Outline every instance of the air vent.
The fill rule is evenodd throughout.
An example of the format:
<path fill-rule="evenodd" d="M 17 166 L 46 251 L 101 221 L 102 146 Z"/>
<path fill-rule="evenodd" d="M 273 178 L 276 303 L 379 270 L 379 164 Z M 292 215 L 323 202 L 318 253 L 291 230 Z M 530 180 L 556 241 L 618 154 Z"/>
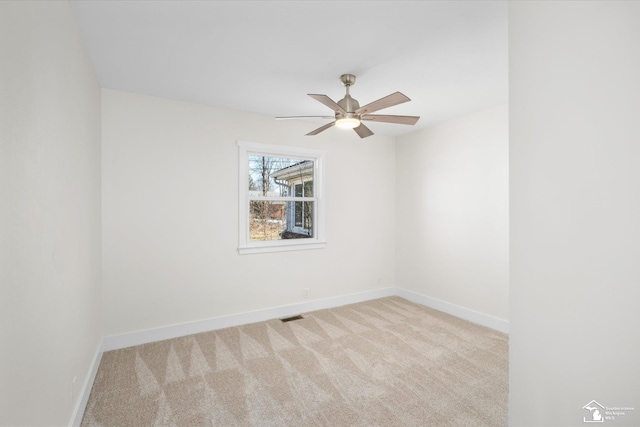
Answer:
<path fill-rule="evenodd" d="M 293 321 L 304 319 L 305 318 L 301 315 L 291 316 L 293 317 L 284 318 L 280 319 L 283 323 Z"/>

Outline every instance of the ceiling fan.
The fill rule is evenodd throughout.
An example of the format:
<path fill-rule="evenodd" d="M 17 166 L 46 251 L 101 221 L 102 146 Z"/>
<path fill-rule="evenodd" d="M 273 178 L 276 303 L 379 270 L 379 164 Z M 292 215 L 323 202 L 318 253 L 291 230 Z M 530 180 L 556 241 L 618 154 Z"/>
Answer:
<path fill-rule="evenodd" d="M 346 96 L 337 102 L 337 103 L 326 95 L 318 94 L 310 94 L 308 95 L 330 108 L 335 112 L 335 116 L 302 116 L 276 117 L 276 119 L 295 119 L 314 118 L 335 119 L 334 121 L 324 125 L 306 134 L 308 136 L 315 135 L 335 125 L 340 128 L 353 129 L 362 139 L 374 134 L 362 121 L 373 121 L 400 124 L 414 125 L 419 120 L 420 116 L 406 116 L 370 114 L 379 110 L 410 101 L 408 97 L 399 92 L 397 92 L 372 102 L 360 108 L 358 101 L 350 96 L 349 88 L 355 84 L 356 77 L 351 74 L 343 74 L 340 78 L 341 82 L 346 88 Z"/>

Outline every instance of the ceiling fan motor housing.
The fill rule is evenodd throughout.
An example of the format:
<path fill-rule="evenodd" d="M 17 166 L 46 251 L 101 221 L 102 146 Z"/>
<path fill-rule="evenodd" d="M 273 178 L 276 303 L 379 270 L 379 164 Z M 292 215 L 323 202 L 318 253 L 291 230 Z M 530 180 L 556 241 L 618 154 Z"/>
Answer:
<path fill-rule="evenodd" d="M 336 112 L 336 118 L 343 117 L 356 117 L 355 111 L 360 107 L 358 101 L 354 99 L 348 94 L 343 98 L 336 103 L 347 113 L 346 115 Z"/>

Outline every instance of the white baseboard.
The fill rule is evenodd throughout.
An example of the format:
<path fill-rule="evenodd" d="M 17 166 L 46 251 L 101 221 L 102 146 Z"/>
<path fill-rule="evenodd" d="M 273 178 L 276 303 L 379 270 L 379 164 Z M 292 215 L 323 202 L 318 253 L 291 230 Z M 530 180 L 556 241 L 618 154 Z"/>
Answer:
<path fill-rule="evenodd" d="M 423 305 L 452 315 L 465 320 L 508 334 L 509 332 L 509 321 L 479 312 L 441 300 L 423 295 L 412 291 L 401 288 L 396 288 L 396 295 L 415 303 Z"/>
<path fill-rule="evenodd" d="M 80 398 L 76 402 L 69 425 L 71 427 L 79 427 L 81 423 L 89 398 L 101 360 L 103 352 L 102 349 L 102 340 L 98 347 L 95 354 L 88 374 L 83 384 L 79 394 Z"/>
<path fill-rule="evenodd" d="M 397 287 L 388 287 L 380 289 L 345 295 L 282 306 L 230 315 L 163 327 L 104 337 L 103 341 L 102 350 L 107 351 L 194 334 L 219 329 L 263 321 L 276 318 L 280 318 L 312 311 L 340 306 L 395 295 Z"/>
<path fill-rule="evenodd" d="M 350 304 L 391 296 L 399 296 L 408 300 L 505 333 L 509 332 L 509 322 L 495 317 L 398 287 L 389 287 L 380 289 L 345 295 L 252 311 L 179 324 L 132 332 L 123 334 L 107 336 L 103 338 L 102 351 L 108 351 L 164 340 L 203 332 L 252 323 Z"/>

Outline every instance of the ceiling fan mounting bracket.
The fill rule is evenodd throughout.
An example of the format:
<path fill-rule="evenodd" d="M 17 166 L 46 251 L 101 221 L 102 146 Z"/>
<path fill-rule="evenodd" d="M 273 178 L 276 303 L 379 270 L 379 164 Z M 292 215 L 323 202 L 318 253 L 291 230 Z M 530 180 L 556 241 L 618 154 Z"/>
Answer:
<path fill-rule="evenodd" d="M 344 74 L 340 76 L 340 80 L 343 86 L 349 87 L 350 86 L 354 85 L 356 80 L 356 76 L 352 74 Z"/>

